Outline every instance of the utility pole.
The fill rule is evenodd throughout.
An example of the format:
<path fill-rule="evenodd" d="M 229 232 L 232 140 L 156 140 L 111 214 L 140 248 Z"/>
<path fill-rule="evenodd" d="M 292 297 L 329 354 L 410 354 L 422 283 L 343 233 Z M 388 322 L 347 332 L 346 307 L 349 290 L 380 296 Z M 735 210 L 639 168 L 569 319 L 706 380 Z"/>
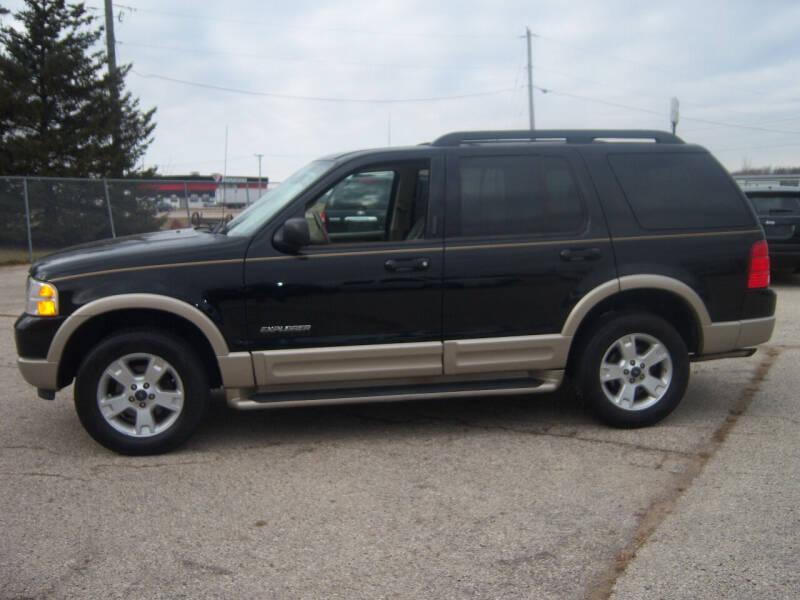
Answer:
<path fill-rule="evenodd" d="M 526 35 L 528 59 L 527 69 L 528 79 L 528 93 L 529 115 L 529 120 L 530 130 L 535 130 L 534 106 L 533 97 L 533 85 L 532 62 L 532 35 L 529 27 L 526 27 Z"/>
<path fill-rule="evenodd" d="M 114 18 L 112 0 L 105 0 L 105 12 L 106 36 L 108 60 L 110 92 L 112 103 L 111 137 L 113 152 L 113 157 L 110 169 L 110 175 L 120 177 L 124 174 L 120 163 L 119 148 L 121 133 L 121 116 L 119 90 L 117 79 L 117 69 L 115 49 Z"/>
<path fill-rule="evenodd" d="M 105 14 L 106 34 L 107 50 L 109 65 L 109 74 L 113 76 L 116 72 L 115 40 L 114 31 L 114 20 L 112 0 L 105 0 Z"/>
<path fill-rule="evenodd" d="M 222 217 L 224 220 L 226 202 L 227 170 L 228 146 L 228 126 L 226 123 L 225 133 L 224 156 L 224 165 L 222 181 Z"/>
<path fill-rule="evenodd" d="M 265 155 L 258 153 L 253 154 L 258 160 L 258 197 L 262 196 L 261 189 L 261 178 L 262 176 L 261 165 L 262 157 Z"/>

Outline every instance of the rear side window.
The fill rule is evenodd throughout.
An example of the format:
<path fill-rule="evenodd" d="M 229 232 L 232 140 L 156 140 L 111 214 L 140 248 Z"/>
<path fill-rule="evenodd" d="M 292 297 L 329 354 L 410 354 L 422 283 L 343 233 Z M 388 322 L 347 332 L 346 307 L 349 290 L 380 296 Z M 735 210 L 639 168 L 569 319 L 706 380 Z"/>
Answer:
<path fill-rule="evenodd" d="M 710 155 L 703 153 L 643 153 L 639 154 L 615 154 L 609 156 L 609 162 L 640 226 L 649 229 L 678 229 L 753 226 L 753 218 L 734 185 Z"/>
<path fill-rule="evenodd" d="M 461 158 L 459 162 L 460 194 L 458 209 L 460 224 L 459 236 L 487 236 L 574 232 L 580 229 L 585 220 L 583 205 L 579 196 L 577 184 L 566 160 L 560 157 L 536 156 L 480 156 Z"/>

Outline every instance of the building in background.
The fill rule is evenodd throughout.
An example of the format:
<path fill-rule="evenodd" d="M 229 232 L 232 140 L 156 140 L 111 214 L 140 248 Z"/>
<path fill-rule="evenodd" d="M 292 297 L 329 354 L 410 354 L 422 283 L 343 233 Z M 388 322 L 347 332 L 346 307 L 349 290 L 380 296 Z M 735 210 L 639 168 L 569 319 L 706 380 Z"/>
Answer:
<path fill-rule="evenodd" d="M 223 205 L 232 208 L 243 208 L 254 202 L 267 191 L 269 181 L 268 177 L 257 178 L 253 177 L 233 177 L 189 175 L 161 177 L 158 181 L 147 181 L 142 183 L 140 188 L 144 190 L 151 190 L 154 196 L 159 198 L 161 202 L 168 202 L 174 209 L 185 208 L 187 199 L 190 208 Z"/>
<path fill-rule="evenodd" d="M 268 185 L 268 178 L 262 177 L 260 183 L 257 178 L 225 176 L 219 179 L 215 194 L 215 201 L 217 205 L 224 205 L 231 208 L 244 208 L 257 200 L 267 191 Z"/>

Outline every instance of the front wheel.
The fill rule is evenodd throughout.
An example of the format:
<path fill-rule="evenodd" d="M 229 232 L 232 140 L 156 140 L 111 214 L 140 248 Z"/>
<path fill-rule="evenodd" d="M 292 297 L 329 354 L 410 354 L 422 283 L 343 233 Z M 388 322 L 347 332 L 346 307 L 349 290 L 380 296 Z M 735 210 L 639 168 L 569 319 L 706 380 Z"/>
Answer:
<path fill-rule="evenodd" d="M 680 402 L 685 392 L 689 376 L 688 352 L 685 343 L 672 325 L 660 318 L 647 313 L 631 313 L 614 316 L 600 324 L 590 333 L 582 355 L 577 357 L 580 362 L 578 382 L 580 391 L 593 411 L 608 425 L 625 428 L 640 427 L 655 423 L 667 416 Z"/>
<path fill-rule="evenodd" d="M 104 340 L 89 353 L 80 367 L 75 384 L 75 406 L 80 420 L 86 430 L 97 442 L 121 454 L 139 455 L 166 452 L 184 441 L 200 423 L 208 404 L 209 390 L 208 378 L 193 350 L 181 340 L 161 333 L 138 330 L 115 335 Z"/>

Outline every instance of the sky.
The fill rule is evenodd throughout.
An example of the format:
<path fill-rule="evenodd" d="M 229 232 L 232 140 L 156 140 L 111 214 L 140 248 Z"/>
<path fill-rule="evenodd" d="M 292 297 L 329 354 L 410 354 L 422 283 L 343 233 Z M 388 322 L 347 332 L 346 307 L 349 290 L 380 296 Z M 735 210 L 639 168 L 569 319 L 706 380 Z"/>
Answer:
<path fill-rule="evenodd" d="M 114 5 L 117 63 L 133 65 L 126 84 L 143 108 L 157 107 L 155 136 L 141 164 L 165 175 L 226 173 L 230 176 L 257 176 L 260 153 L 262 174 L 277 182 L 318 156 L 354 149 L 419 144 L 451 131 L 483 129 L 525 129 L 529 127 L 526 28 L 531 29 L 535 124 L 538 129 L 610 128 L 670 130 L 670 98 L 679 98 L 678 136 L 706 147 L 730 170 L 751 167 L 800 166 L 800 5 L 796 0 L 774 1 L 647 0 L 493 1 L 254 1 L 128 0 Z M 86 0 L 100 20 L 104 19 L 103 0 Z M 1 0 L 13 12 L 23 4 L 20 0 Z"/>

